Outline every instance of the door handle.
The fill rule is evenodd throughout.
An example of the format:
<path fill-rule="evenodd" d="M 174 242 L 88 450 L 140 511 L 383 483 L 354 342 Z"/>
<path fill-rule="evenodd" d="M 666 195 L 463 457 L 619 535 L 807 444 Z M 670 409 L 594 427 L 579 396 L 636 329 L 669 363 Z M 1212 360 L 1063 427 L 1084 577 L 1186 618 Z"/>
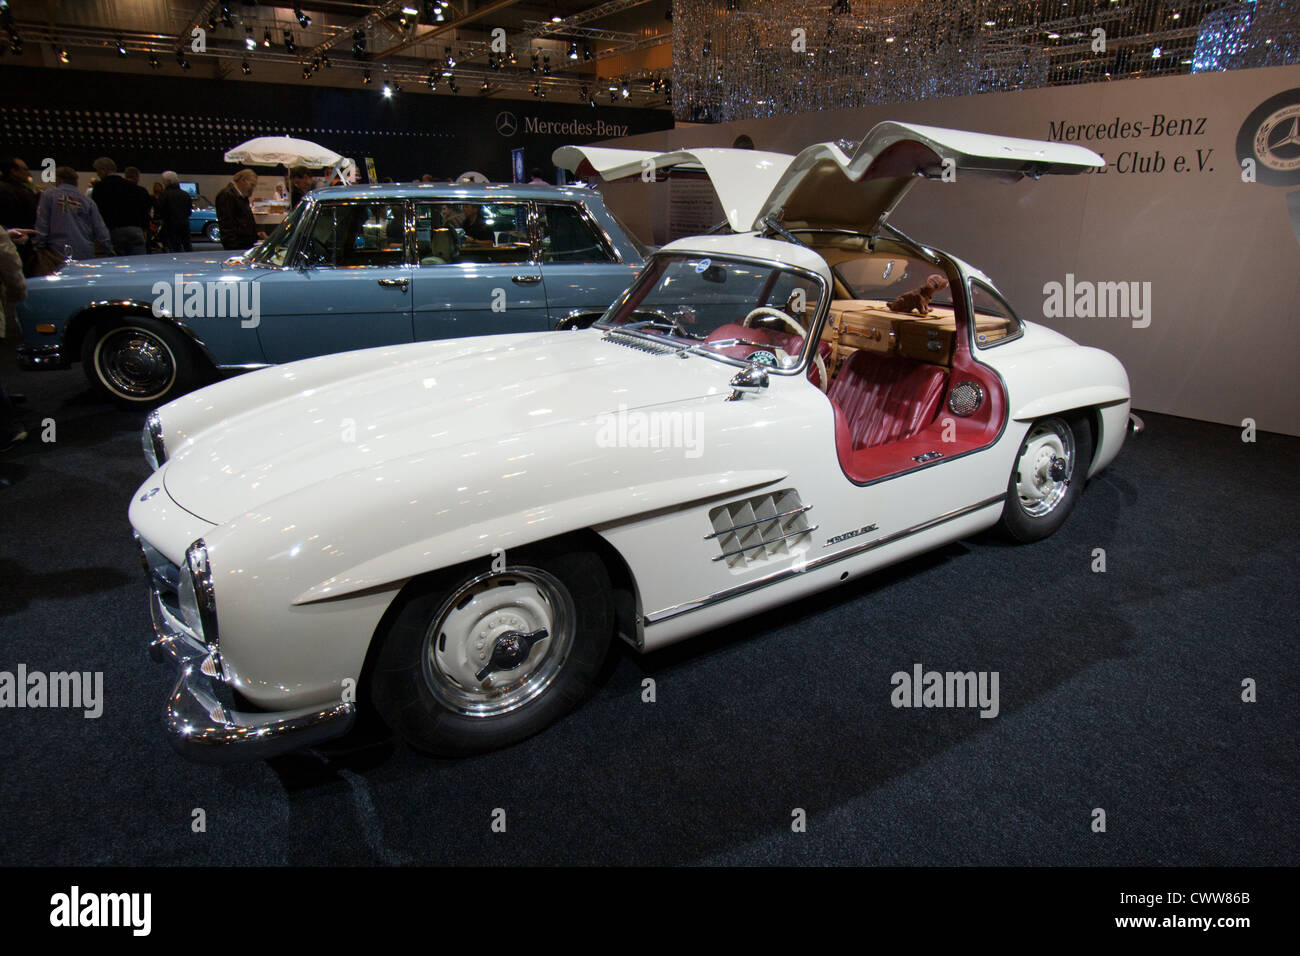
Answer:
<path fill-rule="evenodd" d="M 522 275 L 516 275 L 512 277 L 512 281 L 518 284 L 535 284 L 541 281 L 541 276 L 537 274 L 524 274 Z"/>
<path fill-rule="evenodd" d="M 377 280 L 380 287 L 399 287 L 404 292 L 408 290 L 409 280 L 405 278 L 385 278 Z"/>

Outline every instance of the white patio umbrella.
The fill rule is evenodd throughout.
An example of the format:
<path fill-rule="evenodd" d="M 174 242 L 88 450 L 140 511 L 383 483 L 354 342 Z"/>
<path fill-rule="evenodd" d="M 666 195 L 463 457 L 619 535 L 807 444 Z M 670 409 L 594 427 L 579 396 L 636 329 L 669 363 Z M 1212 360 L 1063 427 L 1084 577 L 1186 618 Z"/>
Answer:
<path fill-rule="evenodd" d="M 302 165 L 312 168 L 332 166 L 342 158 L 338 153 L 313 142 L 285 136 L 256 137 L 226 152 L 223 157 L 226 162 L 260 166 L 287 166 Z"/>

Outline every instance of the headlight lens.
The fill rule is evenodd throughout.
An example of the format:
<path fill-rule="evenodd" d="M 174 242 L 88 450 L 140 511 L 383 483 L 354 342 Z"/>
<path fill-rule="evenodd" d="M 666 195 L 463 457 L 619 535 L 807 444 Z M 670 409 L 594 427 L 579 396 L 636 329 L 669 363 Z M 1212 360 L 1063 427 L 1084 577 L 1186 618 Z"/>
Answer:
<path fill-rule="evenodd" d="M 167 459 L 160 420 L 157 411 L 151 411 L 147 418 L 141 434 L 142 449 L 146 459 L 153 469 L 157 470 Z"/>
<path fill-rule="evenodd" d="M 179 602 L 182 617 L 197 639 L 214 648 L 218 642 L 218 633 L 215 600 L 211 570 L 204 541 L 200 539 L 193 543 L 187 551 L 180 575 Z"/>

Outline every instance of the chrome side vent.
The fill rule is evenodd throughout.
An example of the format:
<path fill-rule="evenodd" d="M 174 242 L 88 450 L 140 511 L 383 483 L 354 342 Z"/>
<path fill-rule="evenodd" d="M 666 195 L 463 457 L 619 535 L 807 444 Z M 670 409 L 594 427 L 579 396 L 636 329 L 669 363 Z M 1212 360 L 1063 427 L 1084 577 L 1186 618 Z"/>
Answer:
<path fill-rule="evenodd" d="M 806 514 L 812 505 L 804 505 L 795 489 L 787 489 L 720 506 L 710 511 L 709 516 L 713 530 L 704 540 L 716 540 L 721 551 L 712 561 L 725 561 L 730 568 L 744 568 L 791 554 L 802 545 L 807 544 L 816 525 L 809 525 Z"/>
<path fill-rule="evenodd" d="M 615 332 L 606 332 L 602 340 L 650 354 L 672 354 L 681 350 L 679 346 L 655 343 L 639 337 Z"/>

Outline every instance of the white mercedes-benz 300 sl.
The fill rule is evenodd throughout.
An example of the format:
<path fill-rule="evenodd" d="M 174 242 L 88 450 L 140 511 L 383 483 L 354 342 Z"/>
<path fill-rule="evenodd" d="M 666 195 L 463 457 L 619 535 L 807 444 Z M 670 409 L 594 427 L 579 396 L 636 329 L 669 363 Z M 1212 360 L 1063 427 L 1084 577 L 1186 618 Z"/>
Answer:
<path fill-rule="evenodd" d="M 1021 542 L 1044 538 L 1062 525 L 1089 478 L 1116 458 L 1129 424 L 1129 382 L 1117 359 L 1018 317 L 986 276 L 957 258 L 911 240 L 884 220 L 916 179 L 949 171 L 1011 179 L 1101 167 L 1101 157 L 1081 147 L 882 122 L 855 147 L 821 143 L 792 156 L 724 148 L 660 154 L 582 147 L 559 149 L 557 164 L 612 179 L 677 165 L 702 169 L 713 180 L 734 234 L 692 237 L 664 246 L 594 328 L 492 336 L 347 352 L 258 371 L 184 396 L 151 415 L 142 438 L 154 472 L 133 497 L 129 516 L 150 574 L 155 658 L 173 660 L 180 671 L 165 711 L 170 737 L 183 754 L 206 760 L 258 759 L 343 734 L 366 707 L 415 747 L 439 754 L 467 754 L 514 743 L 562 717 L 591 689 L 614 634 L 647 652 L 994 526 Z"/>

